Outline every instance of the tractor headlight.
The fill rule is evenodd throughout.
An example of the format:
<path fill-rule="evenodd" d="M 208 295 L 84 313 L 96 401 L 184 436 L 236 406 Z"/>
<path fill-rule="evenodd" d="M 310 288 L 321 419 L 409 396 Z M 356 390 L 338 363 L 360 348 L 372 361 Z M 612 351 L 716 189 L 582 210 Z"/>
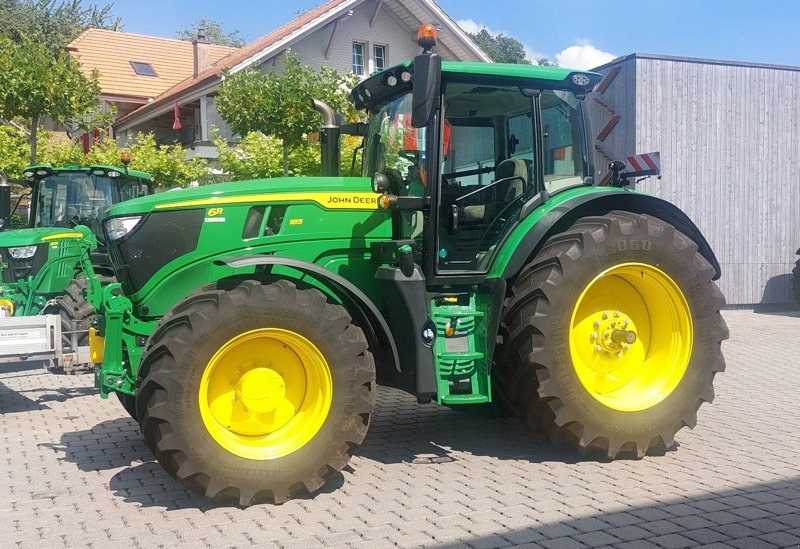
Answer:
<path fill-rule="evenodd" d="M 32 257 L 35 253 L 37 249 L 37 245 L 30 245 L 32 246 L 14 247 L 9 248 L 9 253 L 12 258 L 17 259 L 28 259 Z"/>
<path fill-rule="evenodd" d="M 105 224 L 106 231 L 109 241 L 114 241 L 123 237 L 132 231 L 143 217 L 139 216 L 133 217 L 118 217 L 109 219 Z"/>

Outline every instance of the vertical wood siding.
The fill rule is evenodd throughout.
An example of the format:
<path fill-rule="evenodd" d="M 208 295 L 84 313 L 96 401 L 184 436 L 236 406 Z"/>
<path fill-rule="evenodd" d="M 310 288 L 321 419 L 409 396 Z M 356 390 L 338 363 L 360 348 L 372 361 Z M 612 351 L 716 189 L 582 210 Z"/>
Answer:
<path fill-rule="evenodd" d="M 800 69 L 729 65 L 638 57 L 622 61 L 626 70 L 635 67 L 635 138 L 626 132 L 623 142 L 615 142 L 613 152 L 621 157 L 632 152 L 661 151 L 662 180 L 651 178 L 638 185 L 638 189 L 667 199 L 685 211 L 697 224 L 715 251 L 723 271 L 720 286 L 730 305 L 779 304 L 791 303 L 791 271 L 797 258 L 794 253 L 800 246 Z M 605 95 L 620 94 L 609 89 Z M 631 85 L 626 81 L 611 86 Z M 626 105 L 623 118 L 631 109 Z"/>

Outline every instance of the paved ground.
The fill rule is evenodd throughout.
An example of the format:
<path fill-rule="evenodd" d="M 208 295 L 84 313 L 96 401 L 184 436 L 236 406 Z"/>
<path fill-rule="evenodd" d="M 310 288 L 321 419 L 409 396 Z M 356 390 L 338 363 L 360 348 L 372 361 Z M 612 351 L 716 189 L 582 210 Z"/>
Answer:
<path fill-rule="evenodd" d="M 800 406 L 794 392 L 800 387 L 800 315 L 727 312 L 732 339 L 724 346 L 729 370 L 718 378 L 716 402 L 702 408 L 697 429 L 678 433 L 679 448 L 662 456 L 609 463 L 579 459 L 558 451 L 511 419 L 475 418 L 432 405 L 422 406 L 403 393 L 382 388 L 367 440 L 342 476 L 314 498 L 245 509 L 216 507 L 180 489 L 152 459 L 135 426 L 115 400 L 100 401 L 88 376 L 56 376 L 35 370 L 0 373 L 0 547 L 97 546 L 294 546 L 404 546 L 493 547 L 519 544 L 555 548 L 607 545 L 674 548 L 708 544 L 718 547 L 791 547 L 800 544 Z"/>

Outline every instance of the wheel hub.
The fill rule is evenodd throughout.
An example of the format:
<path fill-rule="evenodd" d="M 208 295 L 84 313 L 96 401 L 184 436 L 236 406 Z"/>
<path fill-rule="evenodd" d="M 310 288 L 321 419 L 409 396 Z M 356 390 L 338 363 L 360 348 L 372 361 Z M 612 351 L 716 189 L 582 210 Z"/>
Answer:
<path fill-rule="evenodd" d="M 605 358 L 612 359 L 622 358 L 638 338 L 635 326 L 631 318 L 619 311 L 601 310 L 595 317 L 592 324 L 594 329 L 590 337 L 590 344 L 595 352 Z"/>
<path fill-rule="evenodd" d="M 282 375 L 268 367 L 258 367 L 247 371 L 240 378 L 236 386 L 236 397 L 241 400 L 246 410 L 258 413 L 266 413 L 273 412 L 284 399 L 286 395 L 286 385 Z"/>

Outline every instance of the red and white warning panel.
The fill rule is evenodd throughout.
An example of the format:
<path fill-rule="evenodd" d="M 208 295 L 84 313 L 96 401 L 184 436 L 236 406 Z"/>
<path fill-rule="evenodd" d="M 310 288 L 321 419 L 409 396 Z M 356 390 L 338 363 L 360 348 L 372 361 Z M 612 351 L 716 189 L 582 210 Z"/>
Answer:
<path fill-rule="evenodd" d="M 636 155 L 627 156 L 626 163 L 630 171 L 644 175 L 658 175 L 660 172 L 660 152 L 653 152 Z"/>

